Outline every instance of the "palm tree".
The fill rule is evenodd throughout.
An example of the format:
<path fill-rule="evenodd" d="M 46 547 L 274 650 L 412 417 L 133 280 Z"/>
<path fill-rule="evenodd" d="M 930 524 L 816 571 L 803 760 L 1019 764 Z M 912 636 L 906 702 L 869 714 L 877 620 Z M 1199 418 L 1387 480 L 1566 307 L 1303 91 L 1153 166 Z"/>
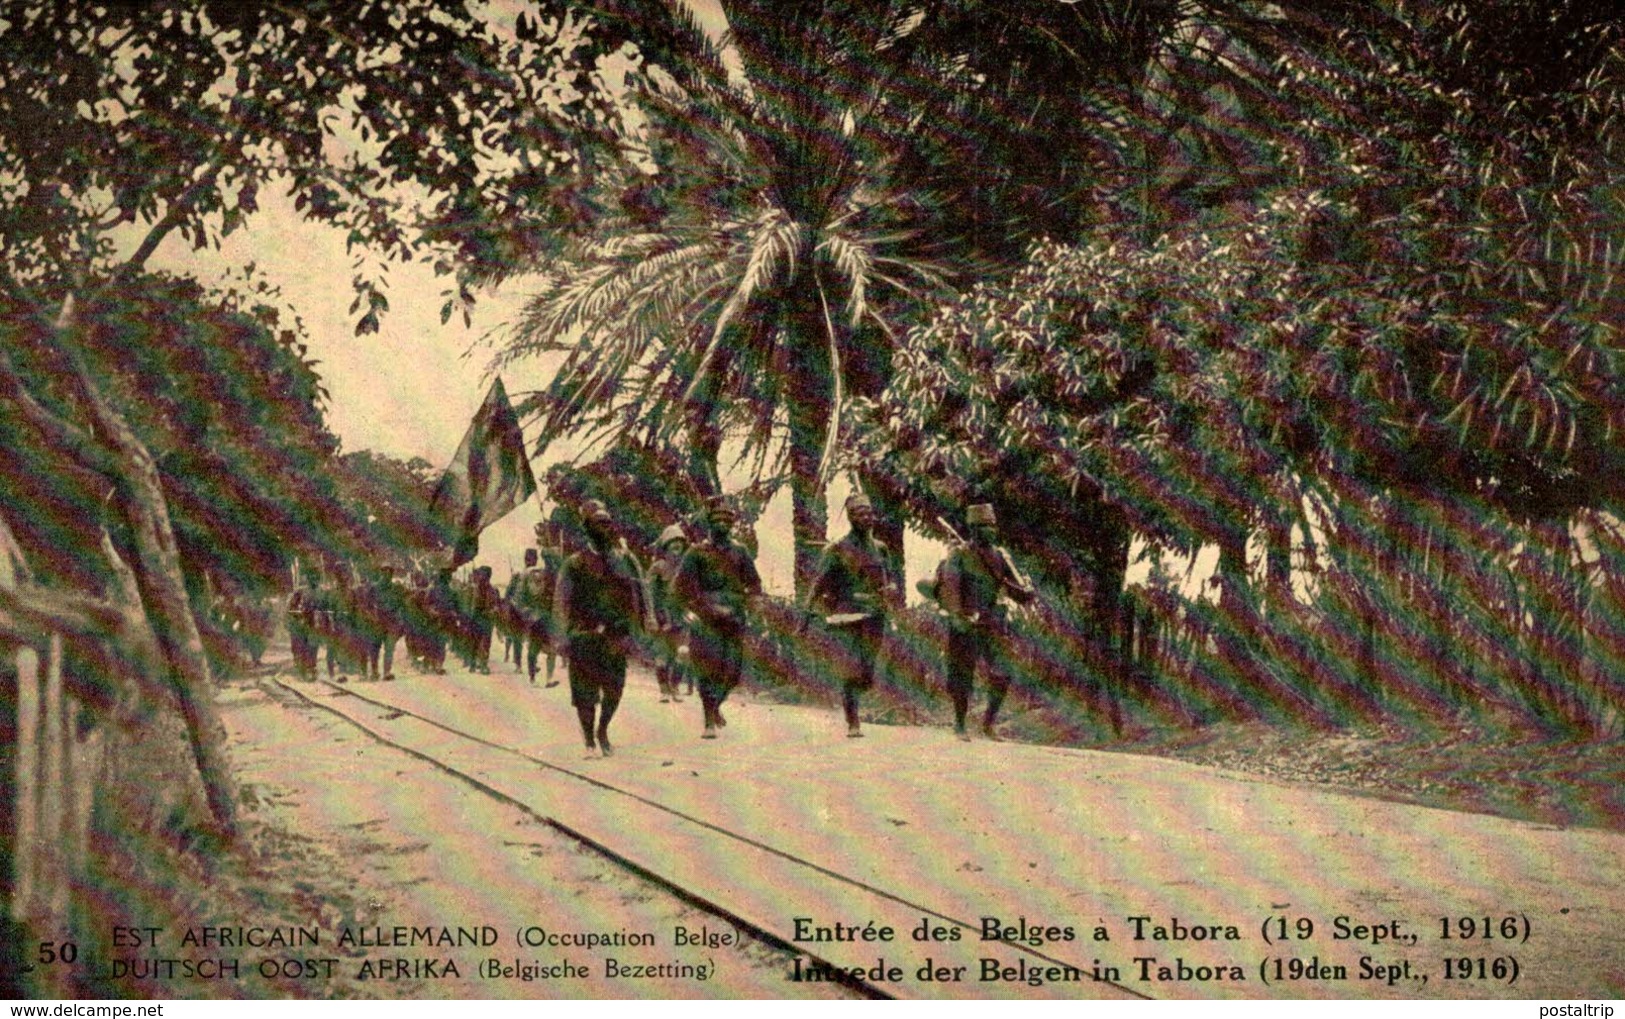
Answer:
<path fill-rule="evenodd" d="M 1178 5 L 1030 2 L 1008 4 L 725 0 L 726 33 L 708 35 L 681 3 L 624 1 L 594 4 L 595 32 L 633 43 L 643 60 L 629 80 L 639 122 L 626 133 L 626 161 L 605 179 L 591 231 L 541 266 L 543 284 L 495 362 L 500 366 L 550 350 L 566 354 L 562 369 L 526 410 L 541 417 L 543 446 L 564 433 L 640 435 L 653 442 L 683 432 L 697 473 L 714 486 L 722 435 L 741 435 L 758 477 L 787 468 L 793 497 L 798 586 L 806 580 L 824 531 L 823 494 L 848 399 L 878 396 L 889 378 L 893 339 L 924 299 L 948 285 L 1015 266 L 1035 237 L 1075 235 L 1095 206 L 1092 193 L 1122 160 L 1124 125 L 1087 108 L 1090 95 L 1121 91 L 1143 77 L 1151 56 L 1179 17 Z"/>
<path fill-rule="evenodd" d="M 908 187 L 905 110 L 892 97 L 901 75 L 921 73 L 907 20 L 890 11 L 843 4 L 808 23 L 741 3 L 730 6 L 727 36 L 715 39 L 677 10 L 665 22 L 667 63 L 641 67 L 634 95 L 645 123 L 629 143 L 630 159 L 613 180 L 613 209 L 587 237 L 544 266 L 543 282 L 497 362 L 503 364 L 547 350 L 569 351 L 551 386 L 529 408 L 541 415 L 543 445 L 565 432 L 584 430 L 667 438 L 682 430 L 702 484 L 715 488 L 718 452 L 725 432 L 741 435 L 759 473 L 787 468 L 793 497 L 798 583 L 806 578 L 824 534 L 823 494 L 838 433 L 840 408 L 851 391 L 877 392 L 884 380 L 884 353 L 901 311 L 954 276 L 929 230 L 933 201 Z"/>

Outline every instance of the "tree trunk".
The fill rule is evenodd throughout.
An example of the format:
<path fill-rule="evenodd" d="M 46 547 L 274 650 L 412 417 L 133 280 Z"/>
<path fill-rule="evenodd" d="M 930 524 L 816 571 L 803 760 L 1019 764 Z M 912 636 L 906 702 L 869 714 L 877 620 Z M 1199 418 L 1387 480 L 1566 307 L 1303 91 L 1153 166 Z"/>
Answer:
<path fill-rule="evenodd" d="M 60 338 L 101 445 L 112 455 L 119 506 L 128 526 L 134 553 L 132 566 L 150 624 L 163 653 L 184 719 L 194 758 L 218 835 L 228 838 L 236 837 L 235 789 L 224 749 L 224 730 L 213 703 L 213 679 L 187 593 L 165 497 L 154 459 L 124 417 L 106 400 L 89 373 L 70 335 Z M 68 334 L 74 327 L 69 303 L 58 322 L 59 333 Z"/>
<path fill-rule="evenodd" d="M 1247 533 L 1245 528 L 1236 527 L 1226 529 L 1218 538 L 1219 554 L 1217 577 L 1220 588 L 1220 610 L 1227 618 L 1238 618 L 1243 611 L 1246 594 L 1247 572 L 1246 555 Z"/>
<path fill-rule="evenodd" d="M 1266 585 L 1270 598 L 1278 603 L 1282 603 L 1291 596 L 1291 538 L 1292 522 L 1290 517 L 1284 514 L 1270 514 L 1266 526 Z"/>
<path fill-rule="evenodd" d="M 819 472 L 819 463 L 828 411 L 799 402 L 789 408 L 790 432 L 790 463 L 794 548 L 794 586 L 797 603 L 805 603 L 826 536 L 827 522 L 827 506 Z"/>
<path fill-rule="evenodd" d="M 1094 600 L 1092 607 L 1097 629 L 1102 636 L 1103 648 L 1112 664 L 1121 673 L 1128 668 L 1130 657 L 1128 643 L 1130 629 L 1126 614 L 1133 610 L 1125 601 L 1124 593 L 1132 535 L 1126 516 L 1121 510 L 1101 502 L 1096 510 L 1097 525 L 1094 538 L 1093 572 Z"/>
<path fill-rule="evenodd" d="M 810 268 L 816 255 L 808 243 L 797 259 L 798 275 L 790 280 L 781 321 L 786 337 L 788 375 L 785 387 L 790 443 L 789 452 L 794 544 L 794 585 L 796 601 L 804 603 L 826 538 L 827 510 L 820 464 L 836 393 L 831 320 L 827 317 L 815 273 Z"/>
<path fill-rule="evenodd" d="M 212 674 L 187 594 L 163 493 L 151 455 L 122 420 L 123 433 L 115 439 L 128 466 L 120 501 L 130 529 L 135 556 L 132 564 L 152 628 L 169 666 L 198 770 L 207 796 L 210 811 L 220 835 L 230 839 L 236 836 L 236 793 L 224 747 L 224 728 L 215 709 Z"/>

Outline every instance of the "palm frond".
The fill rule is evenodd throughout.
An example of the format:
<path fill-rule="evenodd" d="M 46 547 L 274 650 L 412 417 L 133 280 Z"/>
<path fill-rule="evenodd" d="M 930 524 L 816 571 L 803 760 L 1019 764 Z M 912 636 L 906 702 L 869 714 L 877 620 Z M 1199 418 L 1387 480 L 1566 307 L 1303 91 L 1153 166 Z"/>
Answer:
<path fill-rule="evenodd" d="M 696 368 L 693 380 L 683 398 L 685 403 L 692 400 L 701 381 L 715 360 L 728 328 L 751 300 L 769 286 L 782 262 L 785 275 L 793 275 L 796 249 L 801 237 L 801 226 L 786 218 L 778 209 L 772 208 L 764 211 L 758 220 L 758 228 L 752 238 L 744 271 L 718 316 L 712 331 L 712 337 Z"/>
<path fill-rule="evenodd" d="M 839 336 L 835 328 L 822 279 L 815 265 L 813 273 L 826 330 L 827 347 L 831 376 L 834 388 L 823 447 L 820 453 L 817 481 L 820 492 L 827 485 L 838 442 L 841 419 L 845 404 L 844 384 Z"/>

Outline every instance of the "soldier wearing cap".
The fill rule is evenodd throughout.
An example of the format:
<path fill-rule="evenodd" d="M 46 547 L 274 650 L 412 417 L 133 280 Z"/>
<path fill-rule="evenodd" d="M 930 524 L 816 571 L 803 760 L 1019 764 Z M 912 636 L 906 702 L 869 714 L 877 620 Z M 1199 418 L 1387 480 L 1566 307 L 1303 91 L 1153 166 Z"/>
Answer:
<path fill-rule="evenodd" d="M 511 579 L 505 599 L 512 612 L 516 636 L 524 649 L 516 654 L 516 666 L 519 654 L 524 655 L 524 665 L 532 685 L 536 683 L 539 656 L 546 645 L 547 686 L 557 685 L 554 679 L 555 658 L 549 635 L 554 589 L 558 572 L 549 564 L 544 566 L 536 548 L 527 548 L 524 553 L 524 568 Z"/>
<path fill-rule="evenodd" d="M 672 524 L 661 533 L 657 541 L 658 557 L 648 571 L 649 595 L 655 628 L 657 662 L 656 671 L 662 703 L 681 702 L 679 687 L 686 670 L 684 660 L 686 649 L 682 609 L 677 599 L 675 586 L 679 567 L 689 545 L 686 533 L 680 524 Z"/>
<path fill-rule="evenodd" d="M 998 739 L 993 724 L 1011 681 L 1009 657 L 1009 633 L 1001 594 L 1021 604 L 1030 601 L 1034 592 L 1029 582 L 1016 570 L 1007 552 L 996 543 L 997 530 L 995 514 L 991 504 L 974 504 L 967 508 L 966 520 L 970 534 L 969 540 L 955 547 L 938 571 L 937 596 L 948 618 L 947 687 L 954 704 L 956 735 L 967 741 L 966 719 L 977 663 L 985 663 L 988 677 L 988 702 L 981 730 L 990 739 Z"/>
<path fill-rule="evenodd" d="M 469 665 L 471 671 L 486 674 L 490 673 L 489 660 L 494 628 L 500 597 L 491 580 L 493 569 L 489 566 L 479 566 L 473 572 L 472 581 L 467 594 L 467 608 L 465 619 L 467 629 Z"/>
<path fill-rule="evenodd" d="M 460 615 L 451 581 L 453 571 L 448 567 L 437 568 L 423 592 L 422 604 L 427 656 L 425 660 L 427 671 L 433 674 L 445 674 L 445 661 L 449 643 L 458 637 Z"/>
<path fill-rule="evenodd" d="M 740 679 L 743 671 L 743 649 L 749 601 L 760 594 L 761 582 L 752 557 L 731 535 L 738 515 L 727 498 L 718 495 L 707 506 L 707 530 L 704 540 L 691 547 L 680 564 L 677 580 L 678 596 L 693 620 L 689 634 L 691 665 L 695 672 L 704 714 L 703 739 L 715 739 L 719 728 L 727 725 L 719 707 Z"/>
<path fill-rule="evenodd" d="M 385 564 L 380 566 L 374 581 L 363 588 L 358 604 L 366 641 L 365 668 L 371 679 L 394 680 L 393 665 L 395 644 L 405 630 L 407 610 L 405 589 L 395 580 L 395 567 Z"/>
<path fill-rule="evenodd" d="M 828 547 L 821 557 L 808 597 L 808 608 L 822 617 L 829 654 L 820 658 L 831 663 L 842 690 L 843 708 L 849 737 L 862 737 L 858 712 L 858 695 L 873 686 L 875 667 L 884 636 L 886 615 L 900 600 L 898 584 L 886 548 L 872 535 L 876 517 L 870 498 L 859 491 L 846 500 L 846 510 L 851 529 L 844 538 Z"/>
<path fill-rule="evenodd" d="M 319 588 L 319 577 L 313 569 L 303 574 L 304 586 L 294 591 L 287 604 L 287 628 L 296 675 L 307 682 L 316 679 L 318 647 L 320 638 L 320 614 L 323 607 L 323 595 Z"/>
<path fill-rule="evenodd" d="M 568 656 L 571 697 L 589 754 L 595 749 L 607 757 L 613 753 L 608 727 L 624 692 L 628 649 L 633 623 L 642 617 L 640 568 L 633 556 L 613 534 L 611 516 L 603 503 L 595 499 L 584 502 L 580 510 L 586 538 L 561 564 L 554 599 L 555 646 Z"/>
<path fill-rule="evenodd" d="M 332 586 L 324 590 L 320 608 L 321 629 L 326 643 L 325 658 L 328 678 L 343 683 L 352 672 L 364 675 L 364 648 L 358 632 L 356 605 L 356 579 L 346 563 L 335 567 L 332 574 Z"/>

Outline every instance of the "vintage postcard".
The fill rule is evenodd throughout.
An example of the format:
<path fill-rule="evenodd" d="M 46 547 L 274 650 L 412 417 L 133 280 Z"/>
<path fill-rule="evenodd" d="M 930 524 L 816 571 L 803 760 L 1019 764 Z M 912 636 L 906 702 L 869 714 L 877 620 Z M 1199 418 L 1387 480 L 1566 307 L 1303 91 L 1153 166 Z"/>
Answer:
<path fill-rule="evenodd" d="M 655 999 L 1523 1000 L 1601 1017 L 1625 994 L 1625 347 L 1620 289 L 1625 22 L 1611 3 L 971 2 L 677 0 L 14 2 L 0 9 L 0 996 L 18 999 Z"/>

